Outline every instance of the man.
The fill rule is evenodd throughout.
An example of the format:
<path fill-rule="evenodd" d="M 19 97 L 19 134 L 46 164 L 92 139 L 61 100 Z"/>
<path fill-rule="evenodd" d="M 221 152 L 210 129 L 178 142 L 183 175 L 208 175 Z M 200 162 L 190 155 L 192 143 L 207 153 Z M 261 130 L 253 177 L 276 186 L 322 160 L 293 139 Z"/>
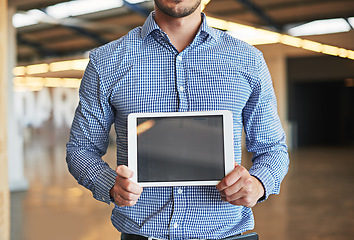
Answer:
<path fill-rule="evenodd" d="M 253 228 L 254 221 L 251 209 L 257 202 L 265 200 L 268 196 L 279 192 L 280 184 L 288 170 L 288 157 L 284 133 L 277 114 L 276 101 L 269 73 L 261 53 L 251 46 L 207 25 L 205 17 L 201 12 L 200 0 L 155 0 L 155 10 L 147 19 L 144 25 L 131 31 L 125 36 L 91 52 L 90 61 L 85 72 L 80 89 L 80 102 L 76 112 L 67 149 L 67 160 L 70 171 L 79 183 L 92 191 L 95 199 L 108 203 L 115 201 L 115 206 L 112 213 L 112 224 L 122 233 L 122 239 L 146 239 L 150 237 L 157 239 L 221 239 L 239 234 Z M 153 187 L 144 189 L 129 180 L 133 174 L 127 166 L 127 114 L 135 112 L 206 111 L 209 110 L 229 110 L 233 112 L 234 130 L 235 169 L 216 186 L 170 187 Z M 117 170 L 112 170 L 101 158 L 107 150 L 110 127 L 114 123 L 117 136 Z M 249 171 L 240 165 L 241 157 L 241 130 L 245 129 L 247 150 L 253 153 L 253 165 Z"/>

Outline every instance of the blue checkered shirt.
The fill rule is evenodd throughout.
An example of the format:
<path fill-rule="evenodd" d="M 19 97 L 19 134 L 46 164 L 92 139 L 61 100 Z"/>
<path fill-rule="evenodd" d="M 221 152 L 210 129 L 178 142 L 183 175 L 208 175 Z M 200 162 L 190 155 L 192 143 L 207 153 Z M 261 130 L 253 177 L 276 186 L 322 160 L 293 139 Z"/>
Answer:
<path fill-rule="evenodd" d="M 255 48 L 223 32 L 208 26 L 203 15 L 203 22 L 194 40 L 186 49 L 179 53 L 170 42 L 168 37 L 156 24 L 152 12 L 143 26 L 133 29 L 124 37 L 96 49 L 90 53 L 90 60 L 83 77 L 80 89 L 80 100 L 73 123 L 67 148 L 67 161 L 70 172 L 82 185 L 92 191 L 94 198 L 107 203 L 111 203 L 110 190 L 114 184 L 116 174 L 102 158 L 108 148 L 110 127 L 114 124 L 116 134 L 117 154 L 117 165 L 127 164 L 127 114 L 134 112 L 165 112 L 188 111 L 230 110 L 233 114 L 234 154 L 236 163 L 241 163 L 241 140 L 242 128 L 245 132 L 247 150 L 253 153 L 253 164 L 249 171 L 263 183 L 265 190 L 265 198 L 279 192 L 280 184 L 288 169 L 288 157 L 284 133 L 277 113 L 276 100 L 270 75 L 261 52 Z M 132 207 L 114 207 L 112 214 L 113 225 L 121 232 L 155 237 L 161 239 L 216 239 L 226 237 L 252 229 L 254 225 L 252 209 L 241 206 L 235 206 L 221 200 L 220 195 L 215 186 L 190 186 L 186 187 L 145 187 L 137 204 Z"/>

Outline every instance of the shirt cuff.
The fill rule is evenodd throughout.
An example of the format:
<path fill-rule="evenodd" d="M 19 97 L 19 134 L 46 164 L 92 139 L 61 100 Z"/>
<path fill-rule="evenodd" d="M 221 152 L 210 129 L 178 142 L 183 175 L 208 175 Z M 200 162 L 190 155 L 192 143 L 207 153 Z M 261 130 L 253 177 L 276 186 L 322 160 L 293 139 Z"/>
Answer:
<path fill-rule="evenodd" d="M 96 200 L 104 202 L 108 204 L 112 203 L 111 202 L 110 189 L 114 186 L 116 177 L 117 177 L 117 173 L 112 169 L 108 167 L 107 168 L 102 170 L 102 171 L 97 177 L 95 183 L 95 190 L 93 196 Z"/>
<path fill-rule="evenodd" d="M 272 194 L 275 187 L 275 181 L 272 175 L 268 169 L 264 167 L 263 168 L 253 169 L 251 168 L 249 172 L 250 174 L 251 175 L 257 178 L 262 184 L 264 188 L 264 195 L 257 201 L 260 202 L 261 202 L 265 200 L 269 197 L 270 194 Z"/>

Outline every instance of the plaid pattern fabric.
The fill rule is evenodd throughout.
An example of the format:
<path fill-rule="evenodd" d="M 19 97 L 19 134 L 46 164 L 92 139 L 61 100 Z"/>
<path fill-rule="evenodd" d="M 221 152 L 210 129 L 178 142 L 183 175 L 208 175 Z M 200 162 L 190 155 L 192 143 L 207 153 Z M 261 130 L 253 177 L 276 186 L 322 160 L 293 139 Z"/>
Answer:
<path fill-rule="evenodd" d="M 288 156 L 284 133 L 277 113 L 276 100 L 269 72 L 262 55 L 257 49 L 223 32 L 209 27 L 202 13 L 203 22 L 193 42 L 183 51 L 179 53 L 170 42 L 167 35 L 155 24 L 153 12 L 143 26 L 132 30 L 124 37 L 91 51 L 90 60 L 82 80 L 80 91 L 80 101 L 76 111 L 67 148 L 67 162 L 70 171 L 80 184 L 92 191 L 94 198 L 107 203 L 111 202 L 109 191 L 114 184 L 116 173 L 101 158 L 107 150 L 111 125 L 115 126 L 117 149 L 117 164 L 127 164 L 127 114 L 134 112 L 163 112 L 188 111 L 229 110 L 233 112 L 235 161 L 241 163 L 241 136 L 243 128 L 246 134 L 246 144 L 248 151 L 253 153 L 253 165 L 249 172 L 262 182 L 265 188 L 266 198 L 271 194 L 277 194 L 282 180 L 288 169 Z M 145 188 L 137 204 L 132 207 L 114 207 L 112 214 L 113 225 L 121 232 L 155 237 L 161 239 L 210 239 L 223 238 L 252 229 L 254 225 L 253 215 L 251 209 L 222 202 L 215 186 L 193 186 L 191 187 L 163 187 Z"/>

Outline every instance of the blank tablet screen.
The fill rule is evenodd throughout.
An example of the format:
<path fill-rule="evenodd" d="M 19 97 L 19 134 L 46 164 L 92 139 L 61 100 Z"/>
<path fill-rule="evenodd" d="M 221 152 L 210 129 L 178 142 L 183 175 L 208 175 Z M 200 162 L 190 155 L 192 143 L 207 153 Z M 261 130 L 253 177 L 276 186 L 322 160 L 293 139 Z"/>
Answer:
<path fill-rule="evenodd" d="M 137 118 L 137 169 L 139 182 L 156 182 L 187 181 L 220 180 L 225 176 L 224 155 L 223 116 L 218 115 L 216 116 L 200 116 L 166 117 L 141 117 Z"/>

